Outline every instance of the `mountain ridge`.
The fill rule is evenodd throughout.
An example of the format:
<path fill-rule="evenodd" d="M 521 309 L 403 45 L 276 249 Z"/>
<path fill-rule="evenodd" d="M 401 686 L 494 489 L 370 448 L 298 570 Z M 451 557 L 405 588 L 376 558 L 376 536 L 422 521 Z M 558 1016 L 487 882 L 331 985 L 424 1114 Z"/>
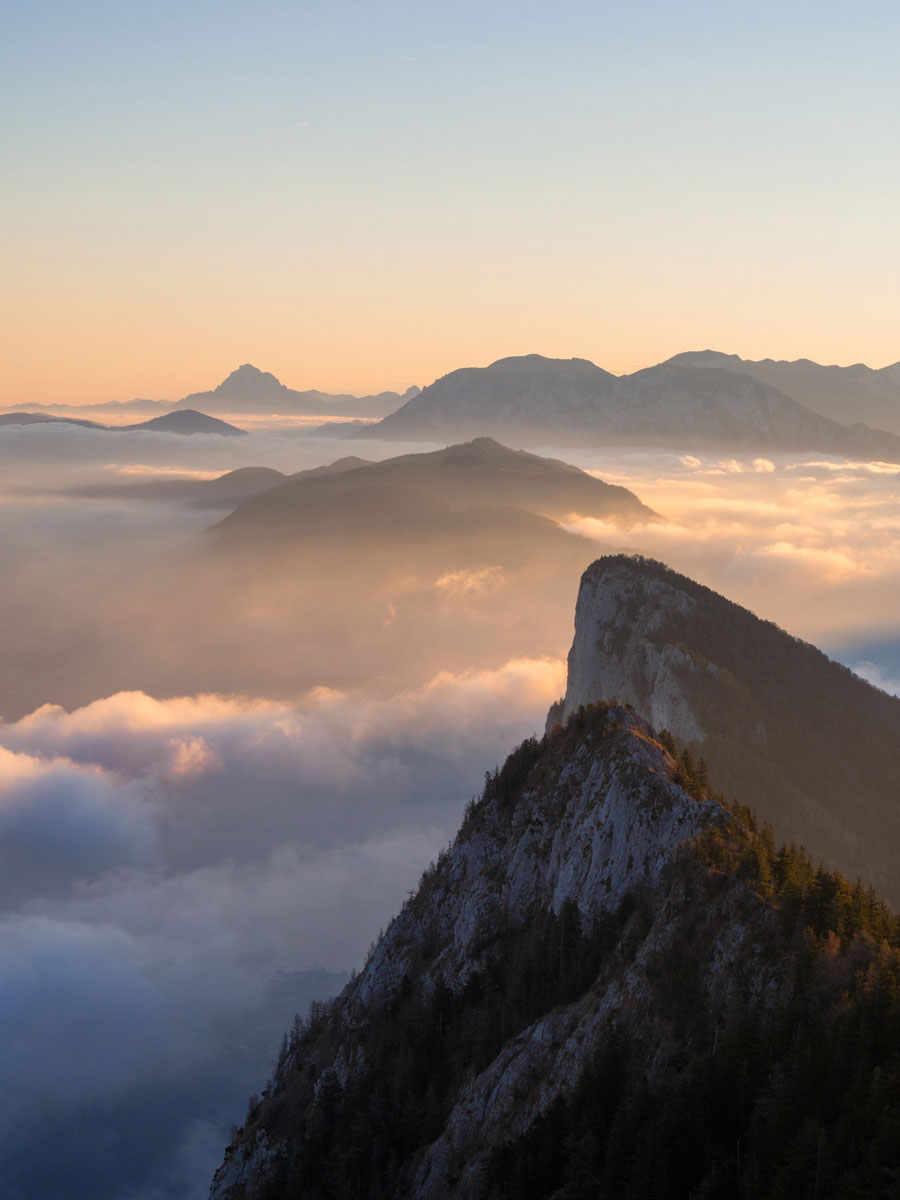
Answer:
<path fill-rule="evenodd" d="M 423 1200 L 546 1200 L 610 1194 L 625 1200 L 808 1194 L 827 1200 L 850 1194 L 888 1197 L 879 1183 L 900 1165 L 895 1133 L 900 1113 L 879 1082 L 900 1072 L 900 989 L 890 980 L 900 965 L 900 928 L 876 897 L 814 867 L 795 847 L 775 849 L 771 831 L 711 791 L 703 768 L 628 708 L 609 703 L 580 709 L 542 738 L 519 745 L 469 808 L 456 839 L 431 867 L 373 949 L 363 970 L 334 1001 L 295 1021 L 263 1094 L 253 1097 L 211 1185 L 210 1200 L 342 1200 L 364 1195 Z M 874 1020 L 879 1036 L 860 1042 L 859 1023 Z M 823 1064 L 833 1086 L 819 1082 Z"/>
<path fill-rule="evenodd" d="M 566 696 L 548 719 L 564 718 L 583 704 L 612 699 L 633 704 L 638 712 L 706 758 L 720 788 L 771 822 L 780 836 L 802 842 L 814 855 L 852 877 L 861 876 L 874 883 L 892 904 L 900 905 L 896 866 L 900 858 L 900 816 L 888 800 L 900 775 L 900 699 L 883 693 L 819 651 L 715 592 L 653 560 L 614 554 L 598 560 L 584 572 L 578 594 Z"/>
<path fill-rule="evenodd" d="M 436 441 L 483 436 L 565 445 L 567 439 L 589 444 L 645 444 L 687 448 L 743 449 L 756 452 L 805 451 L 900 461 L 900 437 L 884 430 L 836 422 L 753 376 L 716 366 L 683 365 L 672 361 L 617 378 L 584 359 L 556 360 L 530 355 L 499 360 L 484 368 L 462 368 L 437 380 L 381 421 L 360 426 L 324 428 L 331 435 L 362 439 L 381 438 Z"/>
<path fill-rule="evenodd" d="M 142 422 L 125 425 L 106 425 L 94 421 L 66 416 L 61 417 L 38 413 L 17 412 L 0 414 L 0 427 L 22 425 L 67 425 L 111 433 L 120 432 L 170 432 L 187 436 L 198 433 L 210 433 L 225 436 L 246 436 L 246 431 L 219 419 L 193 409 L 186 409 L 178 412 L 169 412 Z"/>
<path fill-rule="evenodd" d="M 706 823 L 729 819 L 715 802 L 695 800 L 666 778 L 674 764 L 639 717 L 613 705 L 543 739 L 554 761 L 538 793 L 523 793 L 541 757 L 536 742 L 519 747 L 470 811 L 453 845 L 424 876 L 420 886 L 373 949 L 363 972 L 351 983 L 319 1025 L 313 1015 L 308 1050 L 299 1043 L 285 1064 L 285 1079 L 306 1058 L 315 1084 L 305 1103 L 332 1090 L 346 1094 L 366 1061 L 357 1050 L 371 1015 L 392 1008 L 404 994 L 442 995 L 448 987 L 464 992 L 490 959 L 497 937 L 532 914 L 577 910 L 585 919 L 615 914 L 635 887 L 659 880 L 680 843 Z M 605 1005 L 574 996 L 564 1009 L 540 1013 L 463 1088 L 431 1137 L 415 1147 L 387 1195 L 407 1194 L 417 1198 L 478 1195 L 478 1172 L 497 1136 L 521 1132 L 566 1082 L 581 1071 L 622 998 L 614 985 Z M 290 1165 L 293 1120 L 303 1121 L 302 1106 L 251 1104 L 251 1118 L 237 1135 L 213 1184 L 210 1200 L 269 1200 L 297 1181 Z M 548 1064 L 548 1042 L 555 1067 L 546 1079 L 535 1078 L 535 1059 Z M 596 741 L 570 757 L 582 731 Z M 569 802 L 560 804 L 554 789 L 564 785 Z M 377 1194 L 361 1186 L 355 1194 Z"/>
<path fill-rule="evenodd" d="M 216 387 L 208 391 L 189 394 L 173 404 L 175 410 L 200 406 L 227 413 L 236 411 L 310 415 L 323 414 L 381 417 L 416 394 L 419 388 L 411 387 L 403 394 L 388 391 L 361 397 L 345 394 L 331 394 L 315 389 L 300 391 L 287 387 L 271 373 L 263 371 L 246 362 L 233 371 Z"/>
<path fill-rule="evenodd" d="M 351 471 L 292 480 L 248 500 L 213 529 L 219 539 L 271 537 L 307 522 L 314 507 L 318 513 L 350 501 L 351 492 L 362 506 L 365 489 L 387 486 L 437 501 L 456 511 L 481 507 L 521 508 L 542 517 L 563 518 L 579 511 L 581 515 L 610 516 L 637 523 L 651 519 L 655 514 L 627 489 L 608 484 L 567 463 L 503 446 L 488 437 L 426 453 L 404 455 L 356 467 Z"/>
<path fill-rule="evenodd" d="M 786 393 L 801 403 L 834 420 L 844 423 L 860 422 L 900 434 L 900 361 L 881 368 L 872 368 L 860 362 L 845 367 L 821 364 L 806 358 L 794 360 L 748 360 L 736 355 L 707 350 L 674 355 L 663 364 L 715 367 L 749 375 Z"/>

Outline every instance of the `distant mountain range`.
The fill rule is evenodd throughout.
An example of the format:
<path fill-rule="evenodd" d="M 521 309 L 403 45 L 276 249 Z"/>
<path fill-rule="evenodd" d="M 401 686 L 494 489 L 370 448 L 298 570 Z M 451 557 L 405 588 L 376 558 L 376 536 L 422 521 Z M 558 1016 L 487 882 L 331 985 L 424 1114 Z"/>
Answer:
<path fill-rule="evenodd" d="M 824 416 L 845 424 L 862 423 L 900 435 L 900 362 L 876 370 L 861 363 L 846 367 L 821 365 L 807 359 L 792 361 L 766 359 L 759 361 L 746 360 L 738 356 L 708 350 L 678 354 L 662 365 L 715 368 L 749 376 L 786 394 Z"/>
<path fill-rule="evenodd" d="M 141 431 L 171 433 L 183 435 L 200 434 L 215 434 L 225 436 L 244 436 L 247 432 L 226 422 L 191 409 L 173 412 L 138 423 L 123 425 L 106 425 L 93 421 L 66 416 L 53 416 L 42 413 L 16 412 L 0 414 L 0 426 L 44 425 L 49 424 L 75 426 L 102 432 L 130 432 Z"/>
<path fill-rule="evenodd" d="M 53 415 L 67 415 L 87 411 L 121 414 L 129 412 L 158 412 L 162 414 L 170 411 L 173 406 L 170 402 L 139 398 L 125 401 L 108 401 L 100 403 L 86 403 L 82 405 L 73 405 L 62 403 L 52 404 L 29 402 L 29 411 L 44 412 Z"/>
<path fill-rule="evenodd" d="M 196 408 L 223 413 L 245 413 L 315 415 L 326 413 L 336 415 L 379 417 L 387 414 L 418 394 L 419 388 L 411 387 L 403 394 L 388 392 L 360 397 L 345 394 L 333 395 L 317 390 L 297 391 L 284 386 L 272 373 L 264 372 L 249 364 L 243 364 L 212 391 L 191 394 L 176 403 L 175 408 Z"/>
<path fill-rule="evenodd" d="M 131 411 L 167 413 L 188 409 L 214 412 L 227 415 L 249 414 L 260 415 L 308 415 L 367 418 L 379 418 L 392 412 L 419 392 L 419 387 L 411 387 L 402 393 L 390 391 L 358 397 L 350 394 L 332 394 L 314 389 L 299 391 L 285 386 L 273 374 L 261 370 L 250 364 L 242 364 L 214 389 L 191 394 L 174 402 L 138 398 L 126 401 L 111 401 L 95 404 L 76 405 L 60 404 L 29 404 L 29 410 L 73 418 L 86 411 L 125 415 Z"/>
<path fill-rule="evenodd" d="M 484 435 L 536 444 L 646 444 L 689 449 L 715 448 L 755 452 L 806 451 L 900 462 L 900 436 L 860 424 L 843 425 L 817 412 L 748 373 L 715 365 L 662 364 L 619 378 L 583 359 L 557 360 L 531 355 L 500 360 L 485 368 L 464 368 L 441 378 L 377 424 L 351 427 L 329 426 L 320 432 L 362 439 L 445 441 Z"/>
<path fill-rule="evenodd" d="M 191 394 L 172 404 L 144 399 L 88 406 L 91 412 L 170 412 L 192 409 L 230 415 L 336 417 L 314 431 L 327 436 L 448 442 L 480 436 L 545 445 L 632 443 L 755 450 L 763 452 L 810 450 L 844 456 L 900 461 L 900 362 L 883 368 L 825 366 L 809 361 L 744 360 L 738 356 L 708 350 L 679 354 L 653 367 L 620 378 L 584 359 L 554 360 L 536 354 L 501 359 L 487 367 L 457 369 L 426 387 L 359 397 L 286 387 L 271 373 L 243 363 L 213 390 Z M 31 409 L 75 418 L 83 409 L 77 406 L 31 405 Z"/>

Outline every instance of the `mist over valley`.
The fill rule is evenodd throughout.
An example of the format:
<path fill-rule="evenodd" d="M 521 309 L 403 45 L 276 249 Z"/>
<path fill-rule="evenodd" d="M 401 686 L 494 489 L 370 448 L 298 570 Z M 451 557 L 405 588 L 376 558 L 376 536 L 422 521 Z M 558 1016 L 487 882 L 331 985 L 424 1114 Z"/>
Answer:
<path fill-rule="evenodd" d="M 543 728 L 547 712 L 564 692 L 575 600 L 583 571 L 603 553 L 643 554 L 662 561 L 830 651 L 880 686 L 896 691 L 896 595 L 900 580 L 900 468 L 877 458 L 735 446 L 710 448 L 699 433 L 628 446 L 585 440 L 581 420 L 558 421 L 559 398 L 538 369 L 526 392 L 543 404 L 547 426 L 526 432 L 507 413 L 508 444 L 484 434 L 463 441 L 366 439 L 364 454 L 348 454 L 348 440 L 265 418 L 272 376 L 240 401 L 261 421 L 243 438 L 152 429 L 109 432 L 60 421 L 0 427 L 3 490 L 0 511 L 0 713 L 0 861 L 7 1041 L 3 1075 L 20 1082 L 3 1107 L 4 1184 L 11 1195 L 51 1197 L 202 1197 L 248 1094 L 260 1086 L 294 1013 L 339 990 L 430 862 L 445 850 L 484 777 L 518 741 Z M 861 850 L 880 883 L 890 866 Z M 51 1163 L 39 1151 L 49 1135 L 60 1149 Z M 63 1021 L 45 997 L 67 996 Z M 598 371 L 576 364 L 575 380 Z"/>

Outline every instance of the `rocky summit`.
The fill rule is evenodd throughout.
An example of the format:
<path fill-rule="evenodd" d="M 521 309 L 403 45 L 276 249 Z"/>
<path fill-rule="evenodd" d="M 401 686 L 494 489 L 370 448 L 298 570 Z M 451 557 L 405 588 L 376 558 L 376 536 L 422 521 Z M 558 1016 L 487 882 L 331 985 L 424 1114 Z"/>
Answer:
<path fill-rule="evenodd" d="M 899 1167 L 897 1104 L 885 1103 L 885 1090 L 900 1081 L 900 932 L 896 919 L 872 892 L 817 867 L 794 846 L 776 849 L 772 829 L 710 789 L 707 767 L 624 705 L 582 706 L 542 737 L 524 742 L 486 782 L 453 843 L 424 874 L 419 887 L 372 949 L 365 967 L 337 999 L 294 1021 L 264 1093 L 253 1097 L 212 1184 L 211 1200 L 336 1199 L 346 1197 L 519 1200 L 596 1196 L 628 1200 L 809 1194 L 817 1177 L 820 1196 L 889 1195 L 878 1183 Z M 842 1097 L 854 1079 L 858 1090 L 849 1109 Z"/>
<path fill-rule="evenodd" d="M 666 729 L 706 760 L 718 787 L 771 822 L 780 836 L 804 845 L 813 856 L 851 876 L 873 882 L 893 905 L 900 905 L 900 809 L 897 804 L 900 775 L 900 699 L 882 692 L 809 645 L 704 586 L 652 560 L 618 555 L 599 559 L 583 574 L 578 595 L 566 697 L 551 714 L 550 722 L 600 699 L 628 702 L 658 729 Z"/>
<path fill-rule="evenodd" d="M 655 901 L 641 950 L 623 951 L 633 932 L 632 906 L 638 893 L 666 895 L 679 887 L 671 874 L 685 846 L 705 828 L 727 828 L 733 819 L 713 799 L 695 799 L 671 779 L 675 763 L 645 722 L 625 708 L 594 708 L 539 742 L 526 742 L 487 783 L 484 794 L 471 808 L 453 846 L 423 877 L 421 885 L 374 948 L 364 970 L 326 1013 L 315 1013 L 311 1025 L 294 1039 L 279 1065 L 277 1078 L 229 1150 L 211 1193 L 215 1200 L 245 1200 L 289 1194 L 332 1195 L 315 1180 L 330 1171 L 310 1142 L 326 1095 L 336 1098 L 335 1120 L 344 1119 L 342 1098 L 378 1088 L 398 1020 L 413 1037 L 407 1069 L 416 1076 L 426 1067 L 415 1043 L 439 996 L 447 1007 L 446 1020 L 460 1026 L 459 1062 L 441 1067 L 441 1078 L 402 1114 L 401 1149 L 392 1169 L 376 1150 L 376 1163 L 360 1170 L 387 1174 L 385 1195 L 478 1196 L 481 1172 L 494 1146 L 526 1130 L 559 1094 L 567 1092 L 596 1054 L 611 1025 L 646 1032 L 648 1060 L 665 1055 L 666 1032 L 655 1017 L 656 989 L 645 968 L 678 935 L 679 917 Z M 709 940 L 708 990 L 719 999 L 748 986 L 764 1004 L 779 991 L 778 975 L 745 970 L 759 956 L 752 943 L 765 939 L 768 919 L 761 907 L 752 920 L 717 919 Z M 609 947 L 595 978 L 588 979 L 570 959 L 584 932 Z M 499 972 L 522 974 L 523 998 L 506 1013 L 490 1011 Z M 396 1121 L 396 1098 L 387 1094 L 377 1102 Z M 739 951 L 746 957 L 743 970 L 735 966 Z M 549 938 L 551 962 L 542 961 Z"/>

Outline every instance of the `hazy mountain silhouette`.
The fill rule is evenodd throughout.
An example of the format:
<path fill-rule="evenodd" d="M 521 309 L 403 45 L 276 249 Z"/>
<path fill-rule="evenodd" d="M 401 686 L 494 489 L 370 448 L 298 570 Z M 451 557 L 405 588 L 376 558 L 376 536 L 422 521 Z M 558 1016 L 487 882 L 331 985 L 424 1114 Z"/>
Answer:
<path fill-rule="evenodd" d="M 508 448 L 489 438 L 483 438 L 430 453 L 405 455 L 338 473 L 295 479 L 246 502 L 216 528 L 221 539 L 262 539 L 334 528 L 347 521 L 390 526 L 394 533 L 402 526 L 411 528 L 436 518 L 437 512 L 460 513 L 479 507 L 516 508 L 545 517 L 562 518 L 577 514 L 639 523 L 655 515 L 625 488 L 612 486 L 569 464 Z"/>
<path fill-rule="evenodd" d="M 227 436 L 244 436 L 246 432 L 226 422 L 197 411 L 189 409 L 177 412 L 171 412 L 142 422 L 118 426 L 111 426 L 88 420 L 65 416 L 53 416 L 42 413 L 15 412 L 0 415 L 0 426 L 44 424 L 59 424 L 82 427 L 104 432 L 130 432 L 141 431 L 166 432 L 187 435 L 198 433 L 209 433 Z"/>
<path fill-rule="evenodd" d="M 859 422 L 900 435 L 900 362 L 876 370 L 861 363 L 845 367 L 825 365 L 806 359 L 792 361 L 767 359 L 756 361 L 743 359 L 738 356 L 708 350 L 679 354 L 666 361 L 665 365 L 716 368 L 750 376 L 785 393 L 818 413 L 842 423 L 851 424 Z"/>
<path fill-rule="evenodd" d="M 46 404 L 29 402 L 29 409 L 54 415 L 73 415 L 86 411 L 128 414 L 132 411 L 165 413 L 172 409 L 171 402 L 139 398 L 125 401 L 108 401 L 97 403 L 88 402 L 81 405 L 62 403 L 50 403 Z"/>
<path fill-rule="evenodd" d="M 81 418 L 55 416 L 36 412 L 17 412 L 0 413 L 0 426 L 17 426 L 43 424 L 64 424 L 99 430 L 105 430 L 109 428 L 97 422 Z"/>
<path fill-rule="evenodd" d="M 138 423 L 115 428 L 131 431 L 143 430 L 161 432 L 172 432 L 187 435 L 198 433 L 212 433 L 227 436 L 246 436 L 246 431 L 219 419 L 193 409 L 186 409 L 173 412 Z"/>
<path fill-rule="evenodd" d="M 186 502 L 202 507 L 234 506 L 243 500 L 285 481 L 289 477 L 274 469 L 262 467 L 245 467 L 228 472 L 214 479 L 168 478 L 105 483 L 94 483 L 66 489 L 62 494 L 86 498 Z"/>
<path fill-rule="evenodd" d="M 262 371 L 250 364 L 243 364 L 212 391 L 190 394 L 176 403 L 176 409 L 200 407 L 214 412 L 315 415 L 325 413 L 341 415 L 380 417 L 394 410 L 397 406 L 418 393 L 418 388 L 410 388 L 403 394 L 388 392 L 360 397 L 345 394 L 333 395 L 317 390 L 298 391 L 285 386 L 271 373 Z"/>
<path fill-rule="evenodd" d="M 199 507 L 234 507 L 244 500 L 292 479 L 310 478 L 353 469 L 370 461 L 348 455 L 332 463 L 288 475 L 275 469 L 264 467 L 242 467 L 212 479 L 156 479 L 83 485 L 65 490 L 62 494 L 86 498 L 155 500 L 173 502 L 187 502 Z"/>
<path fill-rule="evenodd" d="M 317 477 L 322 475 L 337 474 L 365 466 L 373 465 L 371 460 L 351 455 L 342 457 L 334 462 L 317 467 L 305 469 L 291 474 L 288 478 L 294 480 Z"/>
<path fill-rule="evenodd" d="M 434 383 L 380 422 L 343 431 L 349 437 L 440 441 L 481 435 L 562 444 L 647 444 L 685 448 L 733 449 L 761 452 L 808 451 L 900 461 L 900 436 L 861 425 L 844 426 L 823 416 L 755 377 L 720 368 L 663 364 L 617 378 L 583 359 L 555 360 L 531 355 L 500 360 L 485 368 L 467 368 L 453 372 Z"/>

